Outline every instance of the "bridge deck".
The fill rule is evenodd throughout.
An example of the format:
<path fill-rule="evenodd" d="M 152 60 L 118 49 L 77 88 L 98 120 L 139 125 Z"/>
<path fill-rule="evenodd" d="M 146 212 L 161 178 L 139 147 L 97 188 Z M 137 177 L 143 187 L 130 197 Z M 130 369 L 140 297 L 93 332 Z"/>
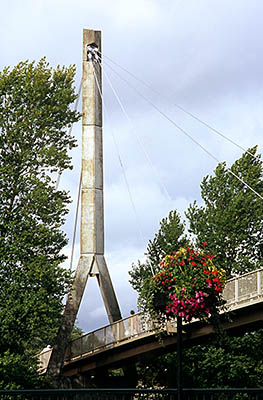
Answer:
<path fill-rule="evenodd" d="M 87 360 L 88 356 L 94 358 L 95 354 L 107 353 L 108 350 L 127 346 L 127 345 L 136 347 L 140 343 L 147 341 L 147 338 L 156 341 L 155 334 L 161 330 L 171 333 L 176 332 L 176 322 L 174 321 L 168 323 L 164 326 L 156 328 L 156 325 L 151 321 L 146 319 L 140 314 L 136 314 L 104 327 L 88 333 L 73 341 L 69 344 L 65 361 L 65 366 L 67 370 L 70 364 L 78 363 L 82 360 Z M 255 306 L 263 301 L 263 268 L 232 279 L 227 281 L 226 286 L 223 293 L 228 311 L 243 311 L 251 306 Z M 51 351 L 40 354 L 40 359 L 41 367 L 45 371 Z M 246 320 L 249 322 L 249 312 L 242 320 L 244 325 Z M 184 327 L 196 325 L 196 321 L 189 323 Z"/>

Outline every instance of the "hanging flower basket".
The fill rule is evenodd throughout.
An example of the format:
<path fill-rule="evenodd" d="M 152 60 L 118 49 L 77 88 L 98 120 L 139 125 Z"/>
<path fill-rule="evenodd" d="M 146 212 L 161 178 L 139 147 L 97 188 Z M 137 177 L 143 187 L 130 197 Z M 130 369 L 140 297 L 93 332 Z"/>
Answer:
<path fill-rule="evenodd" d="M 220 308 L 224 303 L 222 296 L 222 292 L 226 281 L 226 273 L 224 269 L 216 267 L 213 262 L 214 256 L 206 253 L 202 251 L 189 248 L 182 248 L 175 252 L 171 255 L 167 255 L 161 263 L 159 272 L 151 280 L 149 288 L 152 292 L 151 300 L 145 303 L 148 312 L 167 318 L 181 317 L 185 322 L 189 322 L 194 318 L 198 318 L 207 321 L 209 317 L 217 315 Z M 148 292 L 148 300 L 150 298 Z"/>

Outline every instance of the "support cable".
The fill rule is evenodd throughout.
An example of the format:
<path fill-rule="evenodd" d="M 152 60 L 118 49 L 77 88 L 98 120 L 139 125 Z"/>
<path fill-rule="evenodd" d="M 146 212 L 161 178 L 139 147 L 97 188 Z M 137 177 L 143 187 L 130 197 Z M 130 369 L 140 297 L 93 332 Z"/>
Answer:
<path fill-rule="evenodd" d="M 209 151 L 195 139 L 180 126 L 171 118 L 158 107 L 150 100 L 145 96 L 136 88 L 132 85 L 130 83 L 111 67 L 110 67 L 119 77 L 121 79 L 131 88 L 141 97 L 157 111 L 161 115 L 172 124 L 180 131 L 199 147 L 207 154 L 218 163 L 220 163 L 220 161 Z M 257 192 L 241 178 L 236 175 L 232 170 L 228 168 L 227 171 L 231 174 L 260 198 L 263 200 L 263 197 Z"/>
<path fill-rule="evenodd" d="M 79 101 L 82 85 L 82 79 L 81 79 L 77 95 L 77 98 L 76 98 L 73 111 L 76 111 L 78 107 Z M 59 190 L 58 189 L 60 183 L 60 179 L 62 174 L 62 172 L 59 172 L 57 176 L 55 188 L 55 190 Z M 68 135 L 71 135 L 72 133 L 73 123 L 69 126 Z"/>
<path fill-rule="evenodd" d="M 134 126 L 131 119 L 128 114 L 125 108 L 112 83 L 107 73 L 103 69 L 103 73 L 108 83 L 124 114 L 134 133 L 138 143 L 141 148 L 141 149 L 149 163 L 150 167 L 151 167 L 153 172 L 156 177 L 158 183 L 163 190 L 167 197 L 170 202 L 171 198 L 166 188 L 162 182 L 158 173 L 152 162 L 152 161 L 148 153 L 145 149 L 137 134 Z"/>
<path fill-rule="evenodd" d="M 250 152 L 239 144 L 234 141 L 230 138 L 225 135 L 220 131 L 215 128 L 192 113 L 186 110 L 186 109 L 174 102 L 169 99 L 160 92 L 152 87 L 150 84 L 138 77 L 116 62 L 114 61 L 109 57 L 105 55 L 104 56 L 105 58 L 122 70 L 128 74 L 133 78 L 145 86 L 153 92 L 162 98 L 169 101 L 174 106 L 189 116 L 197 121 L 201 124 L 205 126 L 212 131 L 240 149 L 251 156 L 255 158 L 256 158 L 256 155 Z M 105 63 L 105 60 L 104 63 L 110 67 L 109 64 Z"/>
<path fill-rule="evenodd" d="M 144 236 L 142 232 L 140 221 L 138 216 L 131 192 L 128 181 L 122 161 L 119 150 L 117 142 L 114 134 L 112 130 L 110 128 L 110 130 L 116 150 L 118 155 L 118 159 L 120 164 L 123 175 L 127 189 L 128 193 L 131 203 L 137 222 L 137 227 L 143 244 L 144 240 Z M 105 113 L 106 114 L 109 121 L 110 123 L 110 118 L 106 108 L 104 98 L 98 81 L 97 74 L 92 60 L 92 66 L 97 88 L 99 92 Z"/>

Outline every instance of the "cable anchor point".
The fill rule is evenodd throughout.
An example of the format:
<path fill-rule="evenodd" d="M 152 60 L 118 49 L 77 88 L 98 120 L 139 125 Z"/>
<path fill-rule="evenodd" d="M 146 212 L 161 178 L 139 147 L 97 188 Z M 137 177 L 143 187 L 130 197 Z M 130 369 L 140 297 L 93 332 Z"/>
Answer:
<path fill-rule="evenodd" d="M 87 45 L 87 61 L 95 61 L 95 62 L 99 61 L 99 52 L 98 45 L 96 43 L 92 43 Z"/>

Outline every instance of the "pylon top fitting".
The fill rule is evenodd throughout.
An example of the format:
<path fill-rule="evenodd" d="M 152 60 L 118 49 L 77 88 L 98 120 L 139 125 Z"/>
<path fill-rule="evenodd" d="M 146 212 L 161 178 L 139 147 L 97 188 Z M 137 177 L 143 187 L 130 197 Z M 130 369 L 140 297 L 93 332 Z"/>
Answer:
<path fill-rule="evenodd" d="M 87 61 L 98 61 L 99 59 L 99 54 L 98 45 L 96 43 L 92 43 L 87 45 Z"/>

